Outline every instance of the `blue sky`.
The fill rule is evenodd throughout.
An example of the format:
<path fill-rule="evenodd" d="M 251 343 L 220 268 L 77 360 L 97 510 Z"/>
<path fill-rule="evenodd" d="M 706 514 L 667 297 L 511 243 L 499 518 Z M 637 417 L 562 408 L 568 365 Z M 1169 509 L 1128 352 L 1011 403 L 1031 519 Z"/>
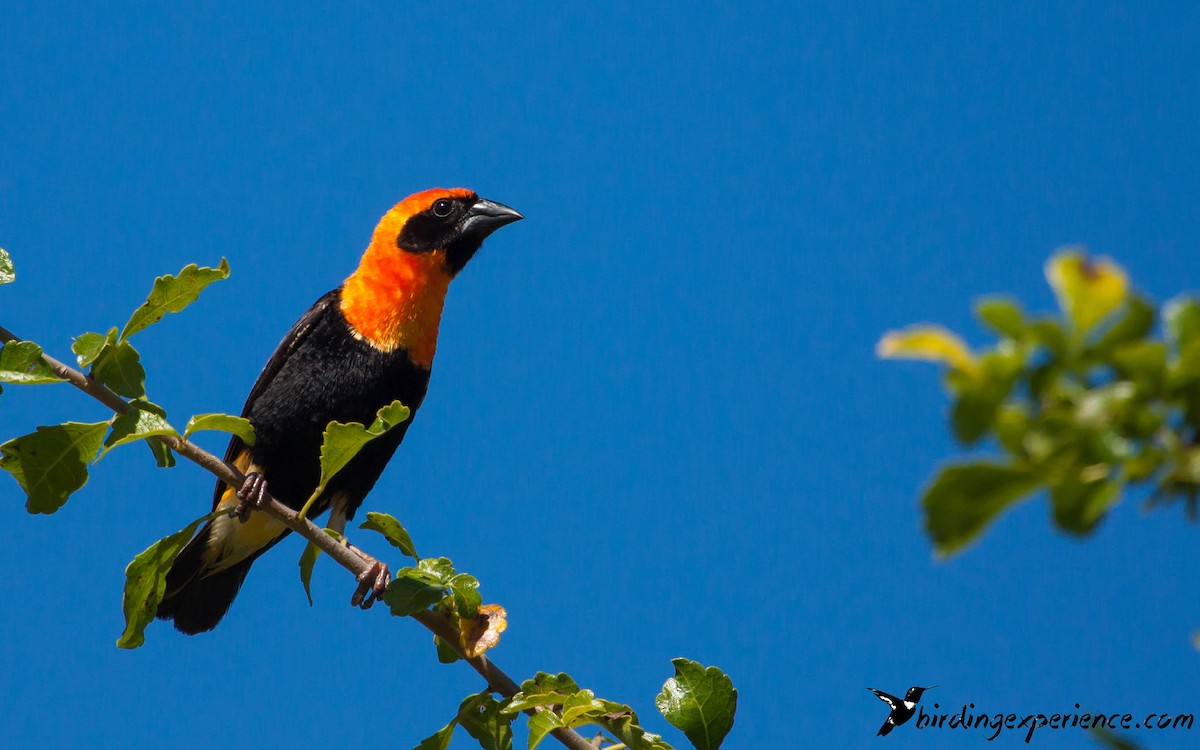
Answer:
<path fill-rule="evenodd" d="M 10 1 L 0 8 L 0 242 L 18 263 L 18 283 L 0 290 L 0 323 L 67 358 L 70 336 L 122 323 L 159 274 L 228 257 L 234 272 L 190 309 L 139 336 L 151 396 L 181 425 L 191 413 L 238 410 L 260 367 L 295 318 L 352 270 L 379 216 L 404 195 L 431 186 L 467 185 L 529 217 L 495 235 L 450 290 L 430 394 L 402 448 L 365 506 L 401 517 L 425 554 L 444 554 L 483 581 L 485 600 L 505 604 L 511 621 L 495 660 L 517 678 L 560 669 L 667 730 L 652 702 L 678 655 L 724 667 L 740 689 L 740 713 L 727 747 L 982 747 L 979 735 L 904 729 L 875 741 L 884 707 L 863 689 L 939 684 L 924 701 L 1015 713 L 1052 710 L 1195 711 L 1197 654 L 1188 641 L 1200 620 L 1194 529 L 1176 508 L 1146 514 L 1132 496 L 1084 543 L 1052 531 L 1044 499 L 1021 505 L 963 556 L 939 563 L 920 529 L 917 496 L 938 463 L 953 454 L 937 372 L 925 365 L 876 361 L 872 346 L 887 328 L 938 320 L 982 342 L 969 303 L 984 292 L 1013 292 L 1037 310 L 1053 306 L 1040 267 L 1056 246 L 1080 242 L 1125 264 L 1139 288 L 1160 300 L 1200 285 L 1200 11 L 1192 4 L 1075 3 L 778 4 L 373 4 L 131 4 L 121 10 Z M 117 651 L 124 566 L 135 553 L 208 509 L 212 480 L 190 464 L 162 472 L 137 447 L 104 460 L 87 487 L 54 517 L 28 517 L 16 484 L 2 480 L 0 692 L 6 746 L 51 749 L 139 744 L 182 748 L 316 746 L 410 747 L 442 724 L 479 681 L 467 667 L 436 665 L 427 634 L 414 623 L 349 609 L 350 578 L 323 560 L 310 609 L 296 578 L 296 539 L 261 559 L 217 632 L 189 639 L 158 623 L 138 652 Z M 8 437 L 56 420 L 102 420 L 101 407 L 67 390 L 8 388 L 0 399 L 0 429 Z M 1149 748 L 1192 747 L 1197 730 L 1140 735 Z M 1080 747 L 1077 732 L 1036 736 L 1039 747 Z M 387 546 L 359 532 L 359 542 L 382 555 Z"/>

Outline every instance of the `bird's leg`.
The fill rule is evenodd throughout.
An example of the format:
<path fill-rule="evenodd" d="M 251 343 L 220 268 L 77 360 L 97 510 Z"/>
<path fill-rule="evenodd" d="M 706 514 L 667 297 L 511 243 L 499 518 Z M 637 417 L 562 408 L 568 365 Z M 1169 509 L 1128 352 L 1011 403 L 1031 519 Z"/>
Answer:
<path fill-rule="evenodd" d="M 391 580 L 390 570 L 386 564 L 374 558 L 347 542 L 347 546 L 368 563 L 369 568 L 357 577 L 358 587 L 351 598 L 351 605 L 365 609 L 369 609 L 377 599 L 381 599 Z"/>
<path fill-rule="evenodd" d="M 254 508 L 259 508 L 263 505 L 267 486 L 264 474 L 257 472 L 247 474 L 241 488 L 236 492 L 239 502 L 232 511 L 232 515 L 244 523 L 248 519 L 250 510 Z"/>
<path fill-rule="evenodd" d="M 357 577 L 358 586 L 351 600 L 352 606 L 360 606 L 364 609 L 370 608 L 377 599 L 381 598 L 390 581 L 390 571 L 386 565 L 350 543 L 344 532 L 347 522 L 347 510 L 345 496 L 334 496 L 327 528 L 337 532 L 341 543 L 365 561 L 369 567 L 367 571 Z"/>

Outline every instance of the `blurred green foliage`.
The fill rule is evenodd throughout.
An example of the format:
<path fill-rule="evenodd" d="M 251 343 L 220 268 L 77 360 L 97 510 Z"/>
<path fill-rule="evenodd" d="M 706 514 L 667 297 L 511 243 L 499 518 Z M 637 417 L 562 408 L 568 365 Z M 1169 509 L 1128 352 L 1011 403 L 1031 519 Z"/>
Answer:
<path fill-rule="evenodd" d="M 976 303 L 976 317 L 996 336 L 993 344 L 973 351 L 959 336 L 938 326 L 920 325 L 886 334 L 876 349 L 881 357 L 929 360 L 945 366 L 945 386 L 951 398 L 950 427 L 963 447 L 981 446 L 997 455 L 943 466 L 924 492 L 925 527 L 939 554 L 950 555 L 970 545 L 992 521 L 1015 503 L 1045 490 L 1056 526 L 1072 534 L 1085 535 L 1093 531 L 1129 487 L 1146 488 L 1151 504 L 1180 501 L 1193 518 L 1200 489 L 1200 446 L 1196 437 L 1200 418 L 1200 301 L 1184 295 L 1159 306 L 1132 291 L 1125 271 L 1114 262 L 1070 249 L 1055 254 L 1046 264 L 1046 277 L 1059 302 L 1059 313 L 1033 317 L 1013 299 L 991 296 Z"/>

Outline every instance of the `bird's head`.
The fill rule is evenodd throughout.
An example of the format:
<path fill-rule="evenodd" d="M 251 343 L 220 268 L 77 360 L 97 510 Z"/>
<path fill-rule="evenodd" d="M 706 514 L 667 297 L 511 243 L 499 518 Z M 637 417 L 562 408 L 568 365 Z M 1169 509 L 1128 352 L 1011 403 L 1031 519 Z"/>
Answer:
<path fill-rule="evenodd" d="M 373 236 L 372 246 L 411 255 L 431 255 L 441 260 L 449 277 L 456 276 L 479 249 L 484 239 L 497 229 L 524 218 L 519 212 L 506 206 L 480 197 L 473 191 L 462 188 L 445 189 L 437 188 L 415 193 L 396 204 L 380 221 Z"/>
<path fill-rule="evenodd" d="M 918 702 L 925 691 L 938 687 L 936 686 L 922 687 L 910 687 L 905 698 L 908 701 Z"/>
<path fill-rule="evenodd" d="M 498 228 L 523 218 L 521 214 L 506 206 L 479 197 L 474 191 L 460 188 L 426 190 L 399 201 L 380 221 L 356 271 L 342 284 L 340 309 L 354 334 L 385 353 L 404 347 L 413 363 L 429 368 L 433 359 L 444 300 L 450 283 L 479 249 L 485 238 Z"/>

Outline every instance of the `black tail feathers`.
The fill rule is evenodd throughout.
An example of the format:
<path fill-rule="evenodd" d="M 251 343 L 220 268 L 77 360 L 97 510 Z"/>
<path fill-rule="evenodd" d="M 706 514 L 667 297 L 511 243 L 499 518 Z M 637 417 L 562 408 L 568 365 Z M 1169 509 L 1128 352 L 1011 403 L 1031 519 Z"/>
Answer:
<path fill-rule="evenodd" d="M 173 620 L 174 625 L 180 632 L 190 635 L 213 630 L 228 611 L 257 555 L 253 555 L 247 559 L 218 572 L 210 572 L 204 560 L 204 553 L 211 530 L 211 523 L 206 525 L 178 554 L 166 579 L 166 593 L 157 610 L 158 619 Z"/>

